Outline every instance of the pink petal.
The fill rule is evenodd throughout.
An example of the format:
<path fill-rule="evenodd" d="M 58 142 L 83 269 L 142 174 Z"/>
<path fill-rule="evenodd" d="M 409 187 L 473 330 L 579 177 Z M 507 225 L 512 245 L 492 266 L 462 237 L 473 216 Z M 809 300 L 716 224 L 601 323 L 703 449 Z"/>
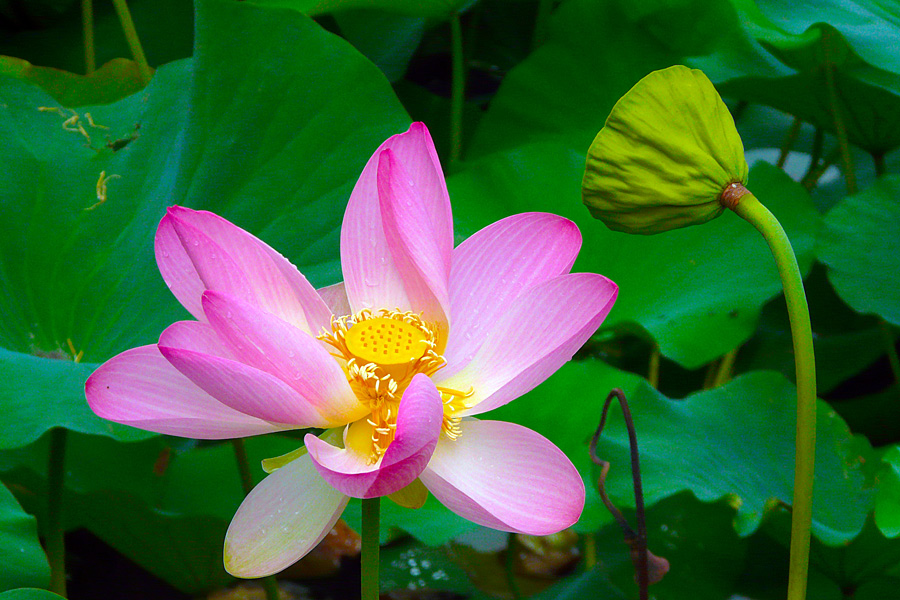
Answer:
<path fill-rule="evenodd" d="M 378 167 L 378 193 L 382 215 L 384 231 L 395 265 L 401 275 L 412 309 L 423 314 L 424 320 L 441 324 L 446 333 L 449 319 L 449 297 L 450 253 L 444 254 L 426 209 L 417 196 L 417 190 L 410 184 L 414 181 L 390 149 L 381 151 Z"/>
<path fill-rule="evenodd" d="M 175 230 L 172 219 L 165 215 L 160 222 L 155 237 L 155 255 L 158 267 L 163 278 L 172 292 L 182 305 L 198 320 L 205 321 L 201 306 L 200 299 L 205 287 L 191 260 Z"/>
<path fill-rule="evenodd" d="M 281 430 L 287 428 L 236 411 L 221 403 L 202 390 L 174 368 L 160 353 L 155 344 L 128 350 L 112 358 L 103 364 L 88 378 L 85 387 L 88 404 L 97 415 L 112 421 L 163 434 L 204 439 L 221 439 L 250 436 Z"/>
<path fill-rule="evenodd" d="M 529 288 L 515 299 L 487 334 L 486 339 L 467 366 L 438 385 L 461 390 L 474 389 L 474 394 L 466 400 L 471 408 L 462 412 L 462 416 L 479 414 L 507 403 L 536 387 L 572 357 L 597 329 L 611 308 L 617 296 L 618 288 L 612 281 L 600 275 L 588 273 L 563 275 Z"/>
<path fill-rule="evenodd" d="M 569 272 L 581 246 L 581 236 L 576 224 L 562 217 L 544 213 L 526 213 L 511 216 L 487 226 L 466 240 L 454 250 L 450 282 L 450 305 L 453 322 L 444 356 L 448 363 L 447 371 L 452 372 L 481 346 L 486 334 L 519 294 L 532 286 Z"/>
<path fill-rule="evenodd" d="M 336 424 L 324 417 L 296 391 L 274 375 L 237 361 L 195 351 L 159 345 L 159 350 L 169 363 L 197 386 L 224 404 L 247 415 L 274 422 L 285 424 L 286 428 L 331 427 Z"/>
<path fill-rule="evenodd" d="M 404 393 L 399 406 L 396 435 L 379 463 L 368 464 L 365 457 L 354 451 L 337 448 L 310 434 L 306 435 L 304 441 L 315 466 L 324 479 L 337 490 L 352 497 L 369 498 L 391 494 L 405 487 L 417 478 L 428 463 L 440 436 L 443 417 L 443 405 L 441 398 L 432 381 L 425 375 L 417 374 Z"/>
<path fill-rule="evenodd" d="M 178 298 L 193 312 L 204 289 L 213 289 L 235 295 L 276 315 L 308 331 L 318 331 L 329 324 L 331 313 L 310 284 L 286 259 L 260 240 L 217 215 L 203 211 L 195 211 L 181 207 L 171 207 L 161 222 L 157 240 L 157 259 L 164 277 Z M 171 229 L 175 232 L 181 245 L 180 252 L 172 248 Z M 198 279 L 194 279 L 183 259 L 186 255 Z M 173 274 L 182 274 L 181 278 L 167 279 Z"/>
<path fill-rule="evenodd" d="M 579 519 L 585 500 L 585 487 L 579 474 L 568 458 L 554 444 L 535 432 L 516 424 L 497 421 L 464 420 L 461 424 L 462 435 L 455 441 L 442 438 L 427 467 L 419 477 L 433 495 L 449 509 L 470 521 L 499 530 L 537 535 L 549 535 L 571 526 Z"/>
<path fill-rule="evenodd" d="M 226 533 L 224 551 L 225 568 L 233 576 L 245 578 L 259 578 L 276 573 L 286 568 L 307 554 L 328 534 L 342 513 L 349 499 L 326 483 L 317 473 L 309 456 L 303 456 L 273 472 L 251 491 L 237 511 Z"/>
<path fill-rule="evenodd" d="M 366 165 L 351 195 L 344 218 L 341 234 L 341 258 L 348 299 L 354 312 L 364 308 L 382 308 L 410 310 L 414 308 L 404 286 L 404 279 L 395 262 L 385 234 L 378 190 L 378 168 L 381 151 L 390 149 L 397 163 L 403 165 L 415 197 L 415 201 L 425 213 L 434 238 L 431 242 L 444 265 L 444 269 L 448 272 L 453 242 L 452 216 L 445 182 L 431 137 L 423 124 L 415 122 L 407 132 L 391 137 L 378 148 Z"/>
<path fill-rule="evenodd" d="M 359 401 L 350 387 L 345 374 L 335 358 L 326 349 L 325 345 L 305 332 L 269 313 L 246 304 L 224 294 L 210 291 L 203 295 L 203 307 L 210 324 L 241 362 L 280 379 L 294 390 L 304 406 L 304 414 L 310 410 L 319 415 L 320 427 L 332 427 L 349 423 L 363 417 L 369 411 Z"/>
<path fill-rule="evenodd" d="M 208 323 L 196 321 L 181 321 L 172 324 L 161 333 L 159 342 L 162 346 L 186 349 L 230 359 L 237 359 L 234 355 Z"/>
<path fill-rule="evenodd" d="M 324 287 L 317 290 L 320 296 L 328 307 L 333 315 L 340 316 L 350 315 L 352 312 L 346 292 L 345 286 L 343 282 Z"/>

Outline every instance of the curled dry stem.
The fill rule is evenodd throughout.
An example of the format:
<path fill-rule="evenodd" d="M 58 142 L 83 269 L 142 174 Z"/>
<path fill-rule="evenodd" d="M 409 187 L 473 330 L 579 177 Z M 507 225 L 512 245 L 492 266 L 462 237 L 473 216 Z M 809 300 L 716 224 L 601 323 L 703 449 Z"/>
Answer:
<path fill-rule="evenodd" d="M 638 447 L 633 420 L 624 392 L 618 388 L 614 388 L 605 400 L 600 423 L 591 440 L 589 450 L 592 461 L 602 469 L 598 480 L 598 492 L 603 502 L 623 531 L 624 540 L 629 549 L 635 569 L 635 577 L 639 587 L 641 600 L 648 600 L 648 586 L 661 580 L 670 567 L 666 559 L 655 556 L 648 551 L 645 512 L 640 471 Z M 609 408 L 614 398 L 618 400 L 622 410 L 629 437 L 637 526 L 636 532 L 630 525 L 621 512 L 611 501 L 605 489 L 605 481 L 611 464 L 601 459 L 596 452 L 598 441 L 605 426 Z"/>

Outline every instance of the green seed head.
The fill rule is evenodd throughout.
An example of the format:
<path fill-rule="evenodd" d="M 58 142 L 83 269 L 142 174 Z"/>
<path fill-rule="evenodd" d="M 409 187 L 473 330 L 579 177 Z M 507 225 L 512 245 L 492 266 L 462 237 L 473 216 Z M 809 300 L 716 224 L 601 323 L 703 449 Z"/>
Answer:
<path fill-rule="evenodd" d="M 651 234 L 709 221 L 725 210 L 720 201 L 721 194 L 732 183 L 746 184 L 748 173 L 741 140 L 736 130 L 733 119 L 711 82 L 701 71 L 680 65 L 648 74 L 618 101 L 589 149 L 582 187 L 583 201 L 595 218 L 602 220 L 610 229 L 632 233 Z"/>

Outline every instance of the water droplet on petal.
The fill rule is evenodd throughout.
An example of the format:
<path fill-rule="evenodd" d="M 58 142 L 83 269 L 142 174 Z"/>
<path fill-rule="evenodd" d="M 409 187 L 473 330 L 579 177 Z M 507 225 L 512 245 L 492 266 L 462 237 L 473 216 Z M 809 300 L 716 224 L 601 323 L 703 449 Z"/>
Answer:
<path fill-rule="evenodd" d="M 374 280 L 367 278 L 365 278 L 365 284 L 370 287 L 374 287 L 378 285 L 378 282 Z"/>
<path fill-rule="evenodd" d="M 199 241 L 197 240 L 195 240 L 192 242 L 194 246 L 199 246 Z"/>
<path fill-rule="evenodd" d="M 161 253 L 164 258 L 168 258 L 169 256 L 169 252 L 167 251 L 162 251 L 162 253 Z"/>

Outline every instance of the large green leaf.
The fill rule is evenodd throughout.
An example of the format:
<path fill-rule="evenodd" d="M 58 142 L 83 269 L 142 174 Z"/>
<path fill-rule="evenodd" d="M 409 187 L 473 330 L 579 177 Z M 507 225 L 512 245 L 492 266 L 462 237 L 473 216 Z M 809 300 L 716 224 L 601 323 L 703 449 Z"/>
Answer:
<path fill-rule="evenodd" d="M 827 279 L 823 266 L 816 264 L 804 283 L 814 335 L 813 340 L 816 363 L 817 388 L 820 394 L 826 394 L 852 376 L 864 370 L 884 354 L 884 337 L 876 319 L 856 313 L 837 296 Z M 795 379 L 795 365 L 789 319 L 783 297 L 777 297 L 764 307 L 757 330 L 752 338 L 742 347 L 738 356 L 737 371 L 743 371 L 764 369 L 781 371 L 788 379 Z M 837 408 L 854 432 L 860 432 L 842 410 Z M 893 423 L 889 421 L 880 423 L 886 429 Z"/>
<path fill-rule="evenodd" d="M 0 483 L 0 591 L 26 586 L 46 586 L 49 582 L 50 572 L 46 557 L 37 536 L 37 530 L 34 517 L 25 513 L 12 494 L 4 485 Z M 7 597 L 3 593 L 0 597 Z"/>
<path fill-rule="evenodd" d="M 544 211 L 562 214 L 578 223 L 585 242 L 574 270 L 596 272 L 606 275 L 620 286 L 620 297 L 603 326 L 611 328 L 646 331 L 658 344 L 663 355 L 693 369 L 739 345 L 753 334 L 762 304 L 780 292 L 781 286 L 771 255 L 759 234 L 735 215 L 727 213 L 707 224 L 647 237 L 612 232 L 591 217 L 580 201 L 580 187 L 585 155 L 557 144 L 533 144 L 507 153 L 499 153 L 475 163 L 449 180 L 458 229 L 467 234 L 510 212 Z M 787 231 L 804 270 L 809 268 L 818 218 L 807 193 L 783 173 L 763 163 L 751 171 L 749 188 L 775 213 Z"/>
<path fill-rule="evenodd" d="M 175 203 L 214 211 L 254 232 L 291 259 L 318 285 L 338 280 L 338 232 L 345 201 L 368 156 L 387 136 L 403 130 L 409 121 L 381 72 L 348 45 L 296 12 L 261 8 L 217 0 L 198 3 L 196 58 L 162 67 L 144 92 L 111 105 L 86 108 L 79 114 L 87 135 L 62 127 L 71 112 L 38 110 L 58 105 L 40 90 L 14 79 L 0 78 L 0 162 L 7 166 L 0 174 L 0 293 L 0 346 L 13 351 L 2 356 L 10 373 L 30 360 L 27 354 L 60 356 L 71 345 L 94 363 L 130 347 L 153 342 L 166 325 L 186 315 L 160 280 L 153 258 L 153 234 L 165 207 Z M 81 386 L 88 370 L 70 360 L 47 361 L 18 374 L 13 390 L 25 396 L 1 398 L 33 409 L 25 429 L 20 421 L 6 426 L 18 442 L 31 441 L 66 417 L 46 410 L 45 395 L 59 382 L 67 383 L 55 392 L 61 401 L 81 404 Z M 122 434 L 73 404 L 65 412 L 78 415 L 79 431 L 110 435 Z M 107 201 L 96 207 L 98 179 L 107 176 Z M 254 53 L 232 42 L 238 38 L 254 42 Z M 120 141 L 108 148 L 103 140 Z"/>
<path fill-rule="evenodd" d="M 760 31 L 761 36 L 765 33 L 770 43 L 790 47 L 803 46 L 804 41 L 813 42 L 816 38 L 815 25 L 825 23 L 841 33 L 853 51 L 874 66 L 900 74 L 900 57 L 892 50 L 900 44 L 900 7 L 894 3 L 875 0 L 801 0 L 786 4 L 776 0 L 731 0 L 748 14 L 758 11 L 759 18 L 754 19 L 759 25 L 765 19 L 768 31 Z"/>
<path fill-rule="evenodd" d="M 828 77 L 821 68 L 815 71 L 774 79 L 754 77 L 745 77 L 721 83 L 718 87 L 724 95 L 752 102 L 762 103 L 779 109 L 832 133 L 836 132 L 834 116 L 835 109 L 839 112 L 848 140 L 872 153 L 882 155 L 900 145 L 900 118 L 896 115 L 900 109 L 900 96 L 881 88 L 870 85 L 843 71 L 837 71 L 834 75 L 834 96 L 829 90 Z"/>
<path fill-rule="evenodd" d="M 413 17 L 372 9 L 363 9 L 342 12 L 335 15 L 335 19 L 339 26 L 342 36 L 383 71 L 388 80 L 394 82 L 402 78 L 406 71 L 410 60 L 424 36 L 426 19 L 422 17 Z"/>
<path fill-rule="evenodd" d="M 617 99 L 647 73 L 677 63 L 677 55 L 663 44 L 644 34 L 640 26 L 628 22 L 617 3 L 592 0 L 571 0 L 562 4 L 554 13 L 548 40 L 508 74 L 475 134 L 472 155 L 480 155 L 538 140 L 563 139 L 574 147 L 587 149 Z"/>
<path fill-rule="evenodd" d="M 828 266 L 828 275 L 837 292 L 851 307 L 862 313 L 873 313 L 896 325 L 900 325 L 900 286 L 896 283 L 900 268 L 900 176 L 887 176 L 879 179 L 873 186 L 856 195 L 848 197 L 831 209 L 826 216 L 818 250 L 819 259 Z"/>
<path fill-rule="evenodd" d="M 683 490 L 691 490 L 700 500 L 711 501 L 726 497 L 737 510 L 736 529 L 743 536 L 755 531 L 766 513 L 781 503 L 792 502 L 795 425 L 795 387 L 777 373 L 756 372 L 741 377 L 722 387 L 693 395 L 684 400 L 669 400 L 645 384 L 629 400 L 638 435 L 645 500 L 650 504 Z M 870 459 L 870 452 L 852 438 L 844 422 L 824 403 L 819 404 L 817 415 L 816 481 L 813 508 L 813 533 L 826 544 L 835 545 L 853 539 L 861 529 L 874 499 L 861 464 Z M 619 409 L 611 409 L 610 423 L 598 446 L 598 455 L 611 463 L 607 489 L 616 504 L 633 506 L 627 437 Z"/>
<path fill-rule="evenodd" d="M 21 447 L 33 442 L 45 432 L 54 427 L 62 427 L 84 433 L 102 434 L 121 440 L 133 440 L 146 439 L 154 434 L 100 419 L 91 411 L 84 399 L 84 382 L 97 365 L 75 363 L 66 357 L 56 358 L 11 351 L 0 347 L 0 404 L 4 412 L 4 418 L 0 427 L 0 449 Z"/>
<path fill-rule="evenodd" d="M 86 528 L 131 560 L 172 585 L 188 593 L 206 592 L 231 580 L 223 568 L 222 545 L 226 529 L 243 496 L 233 448 L 227 442 L 197 449 L 190 443 L 185 451 L 170 447 L 162 437 L 136 443 L 123 444 L 104 437 L 69 434 L 66 458 L 67 465 L 63 500 L 66 529 Z M 46 436 L 30 447 L 0 454 L 0 466 L 6 481 L 13 483 L 25 506 L 45 524 L 48 492 L 46 478 L 48 444 Z M 297 441 L 274 436 L 247 439 L 252 472 L 258 482 L 264 474 L 259 465 L 260 458 L 282 454 L 297 446 Z"/>
<path fill-rule="evenodd" d="M 648 549 L 655 555 L 665 558 L 670 564 L 670 571 L 652 589 L 657 598 L 672 600 L 720 600 L 728 597 L 744 567 L 744 559 L 747 542 L 738 538 L 732 527 L 735 510 L 723 502 L 711 504 L 698 502 L 690 493 L 683 493 L 660 501 L 646 512 L 646 524 L 648 535 Z M 625 590 L 635 590 L 635 571 L 627 547 L 622 540 L 622 529 L 616 524 L 609 524 L 595 536 L 599 562 L 606 567 L 614 584 Z M 631 525 L 635 527 L 635 516 L 632 510 L 627 510 L 625 514 Z"/>
<path fill-rule="evenodd" d="M 874 2 L 837 0 L 826 3 L 803 1 L 780 6 L 768 0 L 732 0 L 740 15 L 732 36 L 740 40 L 750 38 L 789 68 L 789 72 L 753 60 L 757 54 L 751 46 L 737 47 L 726 36 L 709 55 L 692 59 L 690 63 L 706 71 L 724 94 L 744 100 L 768 104 L 831 132 L 836 132 L 835 110 L 841 119 L 849 140 L 872 152 L 882 154 L 900 144 L 900 121 L 895 117 L 900 105 L 900 61 L 884 50 L 883 43 L 900 35 L 896 24 L 900 19 L 895 7 L 875 6 Z"/>

